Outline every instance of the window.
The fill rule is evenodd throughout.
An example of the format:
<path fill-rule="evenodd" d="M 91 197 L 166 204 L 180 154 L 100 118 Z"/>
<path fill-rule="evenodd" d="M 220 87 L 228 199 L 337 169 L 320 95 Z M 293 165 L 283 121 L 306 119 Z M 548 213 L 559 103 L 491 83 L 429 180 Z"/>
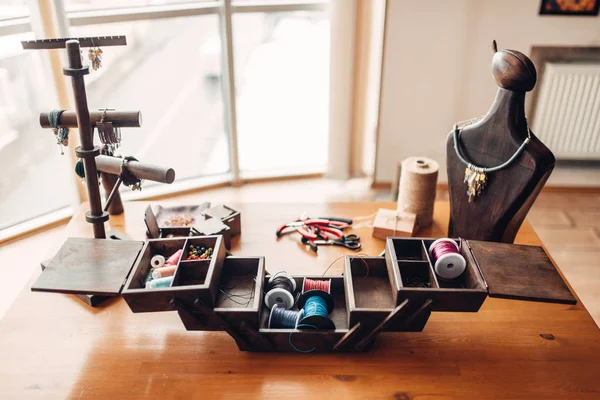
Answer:
<path fill-rule="evenodd" d="M 74 197 L 73 179 L 69 179 L 71 168 L 69 155 L 61 156 L 60 150 L 51 132 L 42 130 L 39 125 L 39 112 L 56 107 L 56 99 L 49 68 L 45 55 L 40 52 L 24 51 L 21 47 L 20 41 L 33 39 L 33 33 L 0 36 L 0 170 L 0 230 L 47 213 L 69 206 Z M 43 192 L 43 202 L 39 199 Z"/>
<path fill-rule="evenodd" d="M 71 36 L 127 35 L 128 45 L 103 48 L 103 67 L 86 77 L 89 109 L 113 108 L 125 111 L 142 111 L 142 128 L 123 129 L 120 154 L 133 156 L 143 162 L 171 167 L 175 169 L 178 181 L 194 177 L 223 173 L 229 171 L 229 165 L 220 74 L 220 40 L 217 15 L 209 15 L 181 18 L 152 20 L 72 27 L 70 31 Z M 144 187 L 149 186 L 153 182 L 145 182 Z"/>
<path fill-rule="evenodd" d="M 329 19 L 326 0 L 101 0 L 66 0 L 54 2 L 56 17 L 39 19 L 39 8 L 31 23 L 48 24 L 61 36 L 127 35 L 128 46 L 103 48 L 103 67 L 86 77 L 89 110 L 108 108 L 142 112 L 143 127 L 124 129 L 120 154 L 134 156 L 143 162 L 171 167 L 177 171 L 177 181 L 210 176 L 223 181 L 236 181 L 240 178 L 324 171 L 327 161 L 329 66 Z M 39 113 L 57 107 L 56 85 L 61 85 L 51 74 L 47 51 L 22 51 L 19 41 L 32 38 L 28 6 L 36 1 L 0 0 L 0 167 L 6 172 L 0 175 L 0 229 L 68 205 L 76 195 L 71 157 L 61 155 L 50 131 L 41 130 L 37 121 Z M 38 26 L 34 29 L 39 39 L 44 29 Z M 34 196 L 44 192 L 44 202 Z"/>
<path fill-rule="evenodd" d="M 325 171 L 328 149 L 329 37 L 329 20 L 326 12 L 319 11 L 283 12 L 233 14 L 233 35 L 237 109 L 237 125 L 239 148 L 240 168 L 243 175 L 264 171 L 282 170 L 287 171 Z"/>

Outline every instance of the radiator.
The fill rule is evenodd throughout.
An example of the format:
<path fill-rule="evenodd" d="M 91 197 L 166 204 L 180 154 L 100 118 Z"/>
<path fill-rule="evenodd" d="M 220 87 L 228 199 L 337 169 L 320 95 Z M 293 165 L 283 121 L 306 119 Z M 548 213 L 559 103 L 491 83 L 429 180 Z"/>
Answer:
<path fill-rule="evenodd" d="M 557 159 L 570 160 L 600 160 L 600 64 L 560 63 L 546 63 L 542 84 L 537 98 L 532 130 L 553 153 Z"/>

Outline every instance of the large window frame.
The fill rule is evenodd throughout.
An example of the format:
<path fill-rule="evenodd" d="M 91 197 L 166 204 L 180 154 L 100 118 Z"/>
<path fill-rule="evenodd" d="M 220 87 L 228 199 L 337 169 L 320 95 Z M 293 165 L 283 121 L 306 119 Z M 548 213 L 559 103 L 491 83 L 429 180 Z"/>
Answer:
<path fill-rule="evenodd" d="M 112 23 L 197 16 L 201 15 L 216 14 L 219 18 L 221 39 L 222 69 L 222 85 L 226 131 L 228 142 L 230 172 L 216 176 L 195 178 L 175 183 L 169 187 L 158 185 L 145 192 L 130 192 L 125 195 L 125 199 L 138 199 L 155 197 L 223 183 L 239 186 L 244 181 L 268 178 L 311 175 L 322 175 L 325 171 L 309 170 L 287 171 L 283 172 L 275 170 L 258 174 L 254 173 L 242 176 L 239 165 L 235 81 L 232 15 L 238 13 L 313 11 L 326 11 L 329 6 L 329 0 L 271 0 L 261 1 L 257 0 L 243 1 L 228 0 L 181 3 L 111 9 L 72 11 L 65 11 L 63 0 L 56 0 L 55 7 L 58 32 L 63 36 L 68 36 L 68 27 L 73 26 L 83 26 Z"/>
<path fill-rule="evenodd" d="M 18 16 L 0 21 L 0 36 L 29 32 L 34 32 L 36 38 L 53 37 L 69 37 L 69 27 L 112 23 L 199 16 L 211 14 L 218 15 L 221 35 L 222 75 L 222 84 L 225 126 L 228 142 L 229 172 L 211 176 L 201 176 L 176 182 L 171 185 L 155 185 L 141 192 L 122 193 L 125 200 L 149 199 L 162 198 L 197 189 L 230 185 L 238 186 L 245 182 L 290 177 L 323 176 L 326 170 L 312 169 L 252 172 L 242 175 L 239 165 L 235 84 L 232 15 L 238 13 L 254 13 L 308 11 L 325 11 L 329 9 L 330 0 L 240 0 L 191 1 L 172 4 L 89 10 L 66 11 L 63 0 L 27 0 L 30 16 Z M 72 215 L 73 208 L 69 207 L 54 213 L 41 216 L 1 231 L 0 242 L 13 238 L 25 232 L 55 223 Z M 53 84 L 62 105 L 66 108 L 68 88 L 63 75 L 55 72 L 53 76 Z M 78 189 L 78 198 L 73 200 L 73 205 L 87 200 L 85 191 Z M 61 69 L 60 56 L 50 57 L 53 69 Z"/>

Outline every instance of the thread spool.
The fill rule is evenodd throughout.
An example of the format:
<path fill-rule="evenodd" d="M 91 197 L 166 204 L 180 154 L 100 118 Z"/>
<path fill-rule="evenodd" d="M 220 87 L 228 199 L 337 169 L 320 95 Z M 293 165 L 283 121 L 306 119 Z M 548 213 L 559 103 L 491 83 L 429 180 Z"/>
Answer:
<path fill-rule="evenodd" d="M 179 250 L 169 257 L 165 263 L 166 264 L 172 265 L 176 265 L 178 264 L 183 252 L 183 249 L 179 249 Z"/>
<path fill-rule="evenodd" d="M 278 272 L 269 279 L 267 288 L 269 289 L 264 298 L 266 306 L 271 309 L 276 305 L 280 307 L 288 310 L 292 308 L 294 304 L 294 294 L 296 290 L 296 283 L 293 278 L 283 272 Z"/>
<path fill-rule="evenodd" d="M 152 268 L 160 268 L 164 266 L 166 260 L 164 256 L 160 255 L 154 255 L 151 259 L 151 264 Z"/>
<path fill-rule="evenodd" d="M 296 329 L 299 321 L 304 315 L 304 311 L 302 310 L 298 311 L 288 310 L 281 307 L 275 304 L 271 310 L 268 323 L 268 329 Z"/>
<path fill-rule="evenodd" d="M 166 277 L 173 276 L 175 273 L 177 267 L 173 265 L 167 265 L 160 268 L 156 268 L 152 273 L 152 278 L 154 279 L 158 279 Z"/>
<path fill-rule="evenodd" d="M 320 290 L 309 290 L 301 295 L 298 301 L 298 306 L 304 313 L 304 315 L 297 324 L 298 328 L 309 326 L 314 326 L 316 330 L 323 329 L 335 329 L 335 325 L 331 319 L 329 319 L 329 314 L 333 311 L 334 305 L 333 297 L 327 292 Z"/>
<path fill-rule="evenodd" d="M 430 255 L 435 262 L 434 268 L 437 275 L 444 279 L 454 279 L 460 276 L 466 269 L 466 261 L 460 252 L 460 247 L 454 240 L 447 238 L 441 238 L 443 239 L 438 239 L 431 244 L 428 251 Z"/>
<path fill-rule="evenodd" d="M 329 294 L 331 293 L 331 279 L 325 279 L 317 280 L 308 278 L 304 278 L 303 280 L 302 293 L 313 290 L 320 290 L 325 292 Z"/>
<path fill-rule="evenodd" d="M 154 289 L 170 287 L 173 281 L 174 276 L 170 276 L 162 278 L 156 279 L 146 282 L 146 288 Z"/>
<path fill-rule="evenodd" d="M 425 157 L 412 157 L 405 159 L 402 163 L 399 186 L 398 205 L 397 211 L 402 212 L 408 212 L 416 214 L 416 222 L 419 227 L 426 227 L 431 226 L 433 219 L 433 211 L 436 193 L 436 189 L 439 165 L 436 161 Z"/>

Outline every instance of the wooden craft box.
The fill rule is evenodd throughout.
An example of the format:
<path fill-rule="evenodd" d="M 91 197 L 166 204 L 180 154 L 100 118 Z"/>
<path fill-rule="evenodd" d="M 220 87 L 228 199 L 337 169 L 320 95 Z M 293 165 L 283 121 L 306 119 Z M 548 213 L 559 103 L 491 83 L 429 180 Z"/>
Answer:
<path fill-rule="evenodd" d="M 363 351 L 369 347 L 380 332 L 414 332 L 423 330 L 433 311 L 476 312 L 488 296 L 514 299 L 572 304 L 576 302 L 542 247 L 471 241 L 463 241 L 461 252 L 468 262 L 464 275 L 453 281 L 445 281 L 437 277 L 427 249 L 435 239 L 419 238 L 387 238 L 385 256 L 373 257 L 346 256 L 343 276 L 292 276 L 299 289 L 304 278 L 331 280 L 330 291 L 334 301 L 334 307 L 328 318 L 335 324 L 335 329 L 317 330 L 307 327 L 300 329 L 269 329 L 269 309 L 263 302 L 269 279 L 263 257 L 226 257 L 222 236 L 206 236 L 185 238 L 155 239 L 144 242 L 70 238 L 33 286 L 32 290 L 79 294 L 122 295 L 133 312 L 177 311 L 187 330 L 225 331 L 232 336 L 241 351 L 296 352 Z M 160 289 L 145 289 L 143 282 L 149 271 L 151 257 L 158 253 L 166 257 L 183 247 L 185 255 L 191 244 L 215 247 L 211 260 L 180 261 L 171 287 Z"/>
<path fill-rule="evenodd" d="M 164 206 L 156 206 L 156 211 L 152 206 L 148 206 L 145 211 L 144 219 L 147 229 L 147 234 L 149 238 L 186 237 L 200 234 L 217 235 L 222 235 L 226 249 L 231 249 L 231 238 L 241 233 L 241 214 L 237 211 L 224 205 L 213 206 L 211 209 L 209 201 L 200 205 L 163 207 Z M 201 226 L 204 221 L 213 218 L 213 215 L 223 215 L 219 218 L 223 224 L 224 229 L 218 232 L 204 232 Z M 167 220 L 176 215 L 190 215 L 196 220 L 189 226 L 177 226 L 167 225 Z"/>
<path fill-rule="evenodd" d="M 133 312 L 174 311 L 176 307 L 174 300 L 187 304 L 193 304 L 197 298 L 212 306 L 218 293 L 216 284 L 220 278 L 226 253 L 222 236 L 207 236 L 182 238 L 154 239 L 143 242 L 136 241 L 77 238 L 69 238 L 50 262 L 32 287 L 32 291 L 43 291 L 83 295 L 116 296 L 121 294 Z M 150 261 L 153 255 L 160 254 L 167 258 L 180 249 L 184 249 L 176 271 L 172 285 L 166 288 L 145 288 L 145 281 L 151 268 Z M 205 260 L 185 260 L 191 244 L 214 248 L 212 258 Z"/>

